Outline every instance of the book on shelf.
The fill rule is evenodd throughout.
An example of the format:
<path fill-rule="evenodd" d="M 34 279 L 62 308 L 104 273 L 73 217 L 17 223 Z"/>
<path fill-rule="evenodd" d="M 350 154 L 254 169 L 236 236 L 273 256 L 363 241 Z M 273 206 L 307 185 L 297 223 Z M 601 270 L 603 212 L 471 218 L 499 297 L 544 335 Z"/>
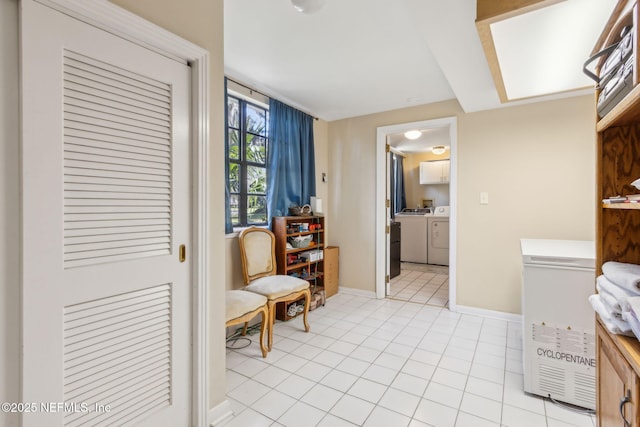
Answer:
<path fill-rule="evenodd" d="M 633 194 L 635 195 L 619 196 L 613 196 L 606 199 L 602 199 L 604 204 L 629 203 L 640 203 L 640 194 Z"/>
<path fill-rule="evenodd" d="M 605 199 L 603 199 L 603 203 L 608 204 L 619 203 L 623 203 L 627 201 L 627 198 L 624 196 L 613 196 Z"/>

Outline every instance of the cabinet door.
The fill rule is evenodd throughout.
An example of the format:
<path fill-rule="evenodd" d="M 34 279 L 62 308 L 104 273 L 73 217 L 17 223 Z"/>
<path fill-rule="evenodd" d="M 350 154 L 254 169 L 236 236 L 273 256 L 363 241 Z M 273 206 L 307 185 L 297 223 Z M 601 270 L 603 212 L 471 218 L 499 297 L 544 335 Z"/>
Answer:
<path fill-rule="evenodd" d="M 448 163 L 448 161 L 430 161 L 426 162 L 420 162 L 420 184 L 439 184 L 443 183 L 443 164 L 444 162 Z M 448 181 L 448 171 L 447 173 L 447 183 Z"/>
<path fill-rule="evenodd" d="M 450 175 L 450 160 L 445 160 L 443 161 L 442 162 L 442 182 L 445 183 L 449 183 Z"/>
<path fill-rule="evenodd" d="M 637 426 L 638 378 L 606 333 L 598 323 L 597 328 L 597 380 L 598 384 L 597 407 L 598 427 L 618 427 L 625 426 L 622 416 L 633 426 Z M 621 406 L 621 402 L 626 399 L 630 401 Z"/>

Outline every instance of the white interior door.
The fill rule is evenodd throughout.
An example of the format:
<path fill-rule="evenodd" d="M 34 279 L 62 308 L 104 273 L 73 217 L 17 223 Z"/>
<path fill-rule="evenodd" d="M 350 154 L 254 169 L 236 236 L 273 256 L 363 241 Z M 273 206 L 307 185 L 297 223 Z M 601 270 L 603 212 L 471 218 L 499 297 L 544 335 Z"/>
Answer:
<path fill-rule="evenodd" d="M 386 158 L 385 175 L 386 179 L 385 200 L 386 213 L 385 224 L 385 249 L 386 253 L 385 262 L 385 297 L 390 295 L 390 264 L 391 248 L 390 244 L 391 236 L 390 232 L 391 222 L 391 199 L 390 201 L 391 193 L 390 181 L 391 167 L 391 155 L 389 141 L 389 136 L 387 136 L 386 153 Z"/>
<path fill-rule="evenodd" d="M 191 224 L 189 123 L 190 67 L 29 0 L 21 1 L 22 88 L 22 293 L 22 401 L 36 403 L 38 409 L 23 416 L 23 426 L 92 425 L 186 426 L 190 424 L 191 356 L 191 263 L 179 261 L 180 245 L 190 248 Z"/>

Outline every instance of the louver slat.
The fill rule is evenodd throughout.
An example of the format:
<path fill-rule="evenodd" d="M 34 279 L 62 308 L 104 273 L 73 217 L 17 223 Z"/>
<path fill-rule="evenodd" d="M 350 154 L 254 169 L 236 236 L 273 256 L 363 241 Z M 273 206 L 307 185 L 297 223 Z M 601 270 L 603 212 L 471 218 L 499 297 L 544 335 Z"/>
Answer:
<path fill-rule="evenodd" d="M 160 156 L 169 159 L 170 153 L 170 147 L 156 144 L 152 142 L 144 142 L 137 139 L 133 144 L 127 139 L 116 136 L 104 134 L 91 133 L 81 129 L 74 129 L 70 127 L 65 129 L 65 143 L 72 144 L 81 145 L 89 147 L 104 148 L 112 149 L 130 153 L 140 153 L 155 156 Z"/>
<path fill-rule="evenodd" d="M 65 426 L 94 425 L 120 425 L 132 422 L 155 408 L 166 406 L 171 403 L 171 342 L 172 294 L 171 283 L 142 290 L 79 304 L 64 308 L 64 400 L 78 405 L 107 405 L 118 409 L 111 412 L 82 411 L 65 413 Z"/>
<path fill-rule="evenodd" d="M 170 254 L 172 234 L 171 181 L 171 86 L 66 50 L 64 73 L 64 191 L 65 202 L 64 229 L 64 267 L 69 268 L 113 261 Z"/>

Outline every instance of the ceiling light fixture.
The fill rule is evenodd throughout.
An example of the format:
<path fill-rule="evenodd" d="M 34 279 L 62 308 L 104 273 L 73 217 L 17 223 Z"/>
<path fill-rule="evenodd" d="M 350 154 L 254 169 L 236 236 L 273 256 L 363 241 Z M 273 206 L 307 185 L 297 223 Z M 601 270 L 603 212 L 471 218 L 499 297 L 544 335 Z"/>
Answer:
<path fill-rule="evenodd" d="M 405 132 L 404 135 L 407 139 L 412 140 L 414 140 L 418 138 L 422 135 L 422 132 L 418 130 L 412 130 Z"/>
<path fill-rule="evenodd" d="M 311 14 L 316 12 L 320 10 L 324 5 L 325 0 L 291 0 L 292 5 L 298 12 L 306 14 Z"/>
<path fill-rule="evenodd" d="M 446 151 L 446 147 L 441 145 L 439 146 L 435 146 L 431 149 L 432 153 L 436 155 L 440 155 L 444 153 Z"/>

